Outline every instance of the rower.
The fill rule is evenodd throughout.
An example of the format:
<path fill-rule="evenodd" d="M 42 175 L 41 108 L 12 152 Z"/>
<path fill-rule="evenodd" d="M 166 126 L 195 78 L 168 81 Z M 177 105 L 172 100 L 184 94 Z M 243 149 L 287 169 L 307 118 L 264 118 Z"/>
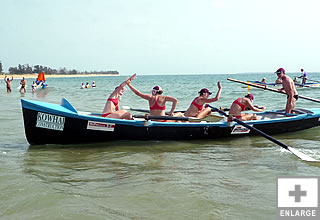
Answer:
<path fill-rule="evenodd" d="M 256 114 L 242 113 L 241 112 L 246 110 L 247 108 L 253 110 L 251 111 L 261 112 L 265 110 L 265 107 L 254 106 L 253 103 L 254 98 L 252 94 L 247 94 L 246 96 L 236 99 L 232 104 L 230 108 L 229 115 L 230 117 L 234 117 L 243 121 L 253 120 L 257 120 L 257 116 Z"/>

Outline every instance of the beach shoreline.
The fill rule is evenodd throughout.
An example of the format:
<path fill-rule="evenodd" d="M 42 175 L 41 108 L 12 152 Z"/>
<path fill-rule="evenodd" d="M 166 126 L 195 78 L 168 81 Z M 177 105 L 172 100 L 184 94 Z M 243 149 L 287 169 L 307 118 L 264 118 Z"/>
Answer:
<path fill-rule="evenodd" d="M 79 77 L 89 77 L 106 76 L 120 76 L 120 74 L 52 74 L 50 75 L 45 75 L 45 78 L 62 78 Z M 3 78 L 6 76 L 10 78 L 11 79 L 12 75 L 14 79 L 21 79 L 24 77 L 27 79 L 34 78 L 36 79 L 38 75 L 38 74 L 34 73 L 36 74 L 12 74 L 14 75 L 8 74 L 1 74 L 2 78 Z"/>

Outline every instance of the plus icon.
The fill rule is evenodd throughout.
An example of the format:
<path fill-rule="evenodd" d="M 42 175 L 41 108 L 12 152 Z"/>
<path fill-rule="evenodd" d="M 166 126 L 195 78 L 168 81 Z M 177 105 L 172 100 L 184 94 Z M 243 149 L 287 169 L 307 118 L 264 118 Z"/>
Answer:
<path fill-rule="evenodd" d="M 295 190 L 293 191 L 289 191 L 289 196 L 294 196 L 295 198 L 295 202 L 301 202 L 301 198 L 302 196 L 306 196 L 307 195 L 307 191 L 301 191 L 301 185 L 295 185 Z"/>

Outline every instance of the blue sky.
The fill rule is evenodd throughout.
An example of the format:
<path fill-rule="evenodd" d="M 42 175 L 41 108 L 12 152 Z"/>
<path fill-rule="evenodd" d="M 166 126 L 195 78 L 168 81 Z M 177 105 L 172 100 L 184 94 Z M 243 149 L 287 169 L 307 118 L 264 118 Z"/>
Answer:
<path fill-rule="evenodd" d="M 320 71 L 319 53 L 320 49 L 320 30 L 319 26 L 320 16 L 319 9 L 320 3 L 316 0 L 89 0 L 1 0 L 0 36 L 0 56 L 5 72 L 11 66 L 16 66 L 20 64 L 39 64 L 58 69 L 62 67 L 83 71 L 106 70 L 116 70 L 125 76 L 132 73 L 145 74 L 208 73 L 273 72 L 279 67 L 283 67 L 290 72 L 298 71 L 302 67 L 308 72 L 315 72 Z"/>

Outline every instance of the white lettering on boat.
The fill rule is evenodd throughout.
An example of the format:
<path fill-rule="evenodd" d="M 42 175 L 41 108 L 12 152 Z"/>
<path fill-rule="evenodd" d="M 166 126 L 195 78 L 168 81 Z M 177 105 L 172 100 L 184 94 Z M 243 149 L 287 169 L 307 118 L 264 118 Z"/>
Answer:
<path fill-rule="evenodd" d="M 113 133 L 115 126 L 115 124 L 113 123 L 96 122 L 94 122 L 96 121 L 88 121 L 87 129 L 92 130 L 108 131 L 112 131 Z"/>
<path fill-rule="evenodd" d="M 246 134 L 250 132 L 250 129 L 247 128 L 241 125 L 235 125 L 231 133 L 232 134 Z"/>
<path fill-rule="evenodd" d="M 36 127 L 48 129 L 55 130 L 64 131 L 65 117 L 48 114 L 46 113 L 38 112 L 37 117 Z"/>

